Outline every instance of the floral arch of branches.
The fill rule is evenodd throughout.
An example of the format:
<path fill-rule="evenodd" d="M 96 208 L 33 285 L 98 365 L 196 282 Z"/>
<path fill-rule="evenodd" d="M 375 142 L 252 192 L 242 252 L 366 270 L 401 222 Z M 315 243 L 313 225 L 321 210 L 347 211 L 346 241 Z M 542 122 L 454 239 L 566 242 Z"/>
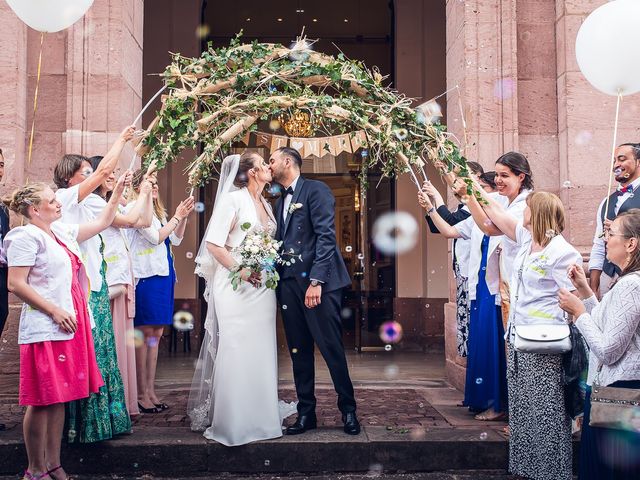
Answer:
<path fill-rule="evenodd" d="M 416 171 L 424 173 L 424 159 L 434 162 L 439 161 L 441 170 L 454 170 L 464 177 L 468 174 L 465 160 L 444 126 L 430 121 L 427 113 L 412 107 L 412 100 L 384 85 L 384 78 L 376 69 L 368 70 L 361 62 L 347 59 L 342 53 L 334 57 L 313 51 L 310 42 L 302 37 L 290 48 L 277 44 L 250 43 L 241 45 L 238 35 L 228 47 L 205 50 L 199 58 L 189 58 L 173 53 L 173 60 L 162 75 L 165 83 L 162 107 L 157 116 L 142 135 L 136 151 L 147 164 L 154 162 L 158 169 L 174 160 L 183 149 L 204 145 L 202 153 L 186 167 L 191 187 L 204 186 L 216 173 L 216 165 L 223 158 L 222 151 L 233 142 L 241 140 L 248 131 L 257 131 L 259 121 L 300 110 L 307 111 L 319 128 L 329 132 L 347 133 L 356 129 L 365 131 L 369 155 L 362 158 L 361 177 L 365 179 L 367 170 L 376 167 L 387 177 L 411 171 L 415 183 Z"/>

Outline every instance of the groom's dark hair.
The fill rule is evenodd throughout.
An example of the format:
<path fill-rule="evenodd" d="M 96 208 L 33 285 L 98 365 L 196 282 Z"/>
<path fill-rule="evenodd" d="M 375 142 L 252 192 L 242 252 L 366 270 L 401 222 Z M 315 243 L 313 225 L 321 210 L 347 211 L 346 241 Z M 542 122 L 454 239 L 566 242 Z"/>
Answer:
<path fill-rule="evenodd" d="M 297 165 L 300 170 L 302 166 L 302 158 L 300 154 L 296 149 L 288 147 L 281 147 L 276 150 L 293 161 Z"/>

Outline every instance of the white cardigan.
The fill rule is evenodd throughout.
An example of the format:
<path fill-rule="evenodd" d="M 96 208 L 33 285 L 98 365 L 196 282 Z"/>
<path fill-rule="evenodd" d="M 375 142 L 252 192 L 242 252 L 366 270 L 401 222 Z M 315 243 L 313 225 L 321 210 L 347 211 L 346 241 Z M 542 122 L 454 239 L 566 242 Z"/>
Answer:
<path fill-rule="evenodd" d="M 590 355 L 588 378 L 587 384 L 591 385 L 596 374 L 598 366 L 602 364 L 602 369 L 598 377 L 598 384 L 605 386 L 621 380 L 640 380 L 640 273 L 635 272 L 620 278 L 613 288 L 605 294 L 600 302 L 593 296 L 583 301 L 587 312 L 579 316 L 575 323 L 589 345 Z"/>
<path fill-rule="evenodd" d="M 39 295 L 70 313 L 75 313 L 71 291 L 73 275 L 70 258 L 58 242 L 39 228 L 29 224 L 10 230 L 4 241 L 7 253 L 9 267 L 31 267 L 26 281 Z M 32 307 L 25 303 L 22 308 L 18 334 L 18 344 L 26 344 L 47 341 L 71 340 L 75 334 L 65 332 L 45 313 Z M 57 238 L 82 261 L 80 249 L 77 243 L 78 225 L 55 222 L 50 226 Z M 89 280 L 83 263 L 79 271 L 79 282 L 86 296 L 89 290 Z"/>

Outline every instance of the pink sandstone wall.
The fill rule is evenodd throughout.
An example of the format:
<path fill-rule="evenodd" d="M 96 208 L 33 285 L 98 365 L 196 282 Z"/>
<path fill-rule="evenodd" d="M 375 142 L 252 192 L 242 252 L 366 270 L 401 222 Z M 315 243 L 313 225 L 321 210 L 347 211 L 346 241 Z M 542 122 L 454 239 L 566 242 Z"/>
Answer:
<path fill-rule="evenodd" d="M 0 146 L 5 153 L 6 175 L 0 186 L 0 193 L 5 194 L 28 179 L 51 182 L 54 165 L 64 153 L 78 153 L 91 156 L 105 153 L 108 147 L 126 125 L 130 124 L 141 108 L 142 85 L 143 11 L 143 0 L 96 0 L 85 17 L 63 32 L 45 35 L 39 95 L 32 160 L 27 164 L 28 136 L 31 128 L 33 101 L 40 43 L 40 34 L 24 25 L 13 13 L 5 2 L 0 2 L 0 82 L 3 90 L 0 100 Z M 0 343 L 0 373 L 17 371 L 17 349 L 16 342 L 18 305 L 12 297 L 11 315 Z M 120 166 L 129 165 L 132 150 L 126 149 Z"/>

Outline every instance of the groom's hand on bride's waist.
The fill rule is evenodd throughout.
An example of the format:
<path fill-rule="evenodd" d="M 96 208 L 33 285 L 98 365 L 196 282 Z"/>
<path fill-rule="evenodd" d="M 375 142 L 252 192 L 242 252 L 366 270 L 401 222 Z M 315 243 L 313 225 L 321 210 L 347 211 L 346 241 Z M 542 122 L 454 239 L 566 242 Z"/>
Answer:
<path fill-rule="evenodd" d="M 310 284 L 305 295 L 305 306 L 310 309 L 314 308 L 321 303 L 322 284 L 318 282 L 316 286 Z"/>

